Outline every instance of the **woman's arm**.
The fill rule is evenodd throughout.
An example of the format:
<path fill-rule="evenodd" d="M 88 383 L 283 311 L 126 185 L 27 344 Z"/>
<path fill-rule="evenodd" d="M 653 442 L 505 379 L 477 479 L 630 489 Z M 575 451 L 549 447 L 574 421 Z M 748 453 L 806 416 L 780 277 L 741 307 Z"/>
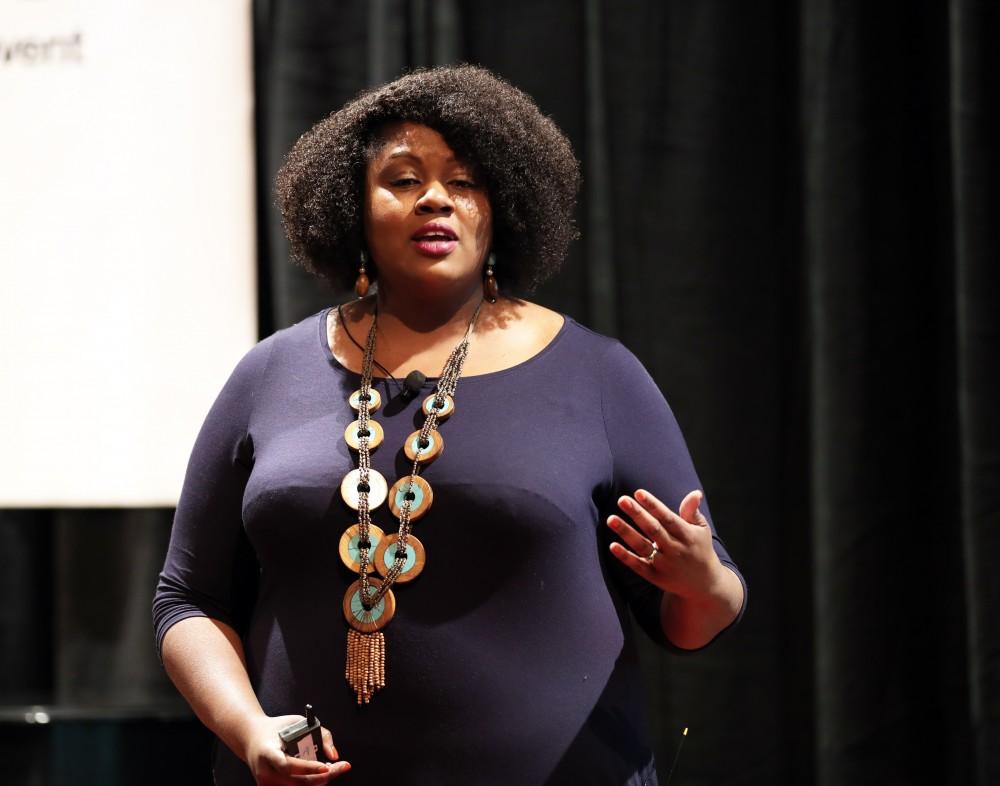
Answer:
<path fill-rule="evenodd" d="M 226 624 L 207 617 L 192 617 L 178 621 L 166 633 L 162 642 L 162 659 L 168 675 L 202 722 L 247 764 L 259 784 L 326 784 L 330 779 L 351 770 L 348 762 L 340 761 L 329 731 L 323 728 L 324 754 L 334 763 L 326 764 L 289 757 L 282 751 L 278 731 L 298 720 L 300 716 L 268 717 L 262 709 L 248 679 L 242 645 L 235 631 Z"/>
<path fill-rule="evenodd" d="M 244 493 L 255 459 L 251 432 L 252 410 L 275 342 L 269 338 L 248 352 L 233 371 L 206 417 L 193 448 L 172 529 L 170 543 L 152 607 L 159 652 L 168 674 L 201 721 L 247 764 L 260 785 L 324 783 L 351 767 L 345 762 L 329 765 L 285 756 L 277 732 L 302 716 L 268 717 L 261 708 L 248 676 L 241 639 L 236 631 L 248 599 L 256 594 L 249 581 L 255 581 L 259 568 L 243 528 L 242 509 Z M 329 760 L 338 758 L 329 734 L 324 730 L 324 752 Z"/>
<path fill-rule="evenodd" d="M 610 529 L 622 542 L 610 542 L 610 572 L 625 593 L 636 619 L 653 639 L 677 650 L 696 650 L 708 644 L 742 615 L 746 602 L 745 583 L 713 527 L 697 474 L 678 424 L 658 387 L 636 358 L 619 344 L 613 344 L 602 358 L 602 412 L 614 472 L 608 495 L 601 502 Z"/>
<path fill-rule="evenodd" d="M 719 579 L 712 591 L 698 597 L 685 597 L 666 592 L 661 603 L 661 624 L 665 635 L 674 645 L 683 649 L 698 649 L 709 643 L 735 620 L 743 603 L 744 590 L 741 582 L 734 572 L 720 562 L 718 566 Z"/>

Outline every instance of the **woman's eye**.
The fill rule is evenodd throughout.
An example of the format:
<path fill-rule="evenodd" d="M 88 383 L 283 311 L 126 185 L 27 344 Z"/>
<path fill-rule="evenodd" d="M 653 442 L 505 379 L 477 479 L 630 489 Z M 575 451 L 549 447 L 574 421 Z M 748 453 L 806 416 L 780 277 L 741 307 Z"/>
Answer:
<path fill-rule="evenodd" d="M 404 186 L 416 184 L 418 182 L 415 178 L 409 177 L 405 177 L 401 178 L 397 178 L 391 181 L 391 185 L 396 186 Z"/>
<path fill-rule="evenodd" d="M 475 188 L 475 183 L 471 181 L 463 179 L 455 179 L 450 182 L 455 185 L 461 188 Z"/>

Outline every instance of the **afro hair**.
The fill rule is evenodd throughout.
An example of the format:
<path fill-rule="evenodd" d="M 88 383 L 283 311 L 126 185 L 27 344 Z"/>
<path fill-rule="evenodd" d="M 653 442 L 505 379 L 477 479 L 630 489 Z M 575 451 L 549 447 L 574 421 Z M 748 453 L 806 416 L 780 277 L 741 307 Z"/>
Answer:
<path fill-rule="evenodd" d="M 380 142 L 380 131 L 398 120 L 419 123 L 439 131 L 454 152 L 484 176 L 493 214 L 493 247 L 506 285 L 530 291 L 554 274 L 565 258 L 570 243 L 578 236 L 572 216 L 580 183 L 579 165 L 565 136 L 525 93 L 481 67 L 461 65 L 418 70 L 387 84 L 365 92 L 314 126 L 294 144 L 276 178 L 276 196 L 293 258 L 310 271 L 337 286 L 349 287 L 356 274 L 364 236 L 362 222 L 367 165 Z M 368 269 L 374 279 L 378 270 Z"/>

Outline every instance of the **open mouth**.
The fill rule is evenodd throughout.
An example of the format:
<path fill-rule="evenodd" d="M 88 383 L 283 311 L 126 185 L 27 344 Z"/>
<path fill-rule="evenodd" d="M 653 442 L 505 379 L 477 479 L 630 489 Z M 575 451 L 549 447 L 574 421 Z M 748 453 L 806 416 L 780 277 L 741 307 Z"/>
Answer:
<path fill-rule="evenodd" d="M 458 244 L 458 234 L 445 224 L 431 222 L 420 229 L 411 237 L 413 242 L 419 251 L 430 256 L 440 257 L 451 253 Z"/>
<path fill-rule="evenodd" d="M 441 223 L 433 222 L 422 227 L 413 235 L 412 239 L 416 241 L 425 241 L 423 240 L 438 242 L 457 241 L 458 237 L 457 233 L 448 226 Z"/>
<path fill-rule="evenodd" d="M 441 234 L 424 234 L 426 235 L 421 235 L 415 238 L 416 240 L 429 241 L 451 241 L 456 239 L 450 236 Z"/>

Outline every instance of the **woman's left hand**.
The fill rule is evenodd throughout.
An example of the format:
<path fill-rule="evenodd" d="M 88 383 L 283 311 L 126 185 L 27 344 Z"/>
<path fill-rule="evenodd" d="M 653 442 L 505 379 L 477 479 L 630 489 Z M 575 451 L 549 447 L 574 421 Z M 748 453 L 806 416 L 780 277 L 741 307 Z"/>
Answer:
<path fill-rule="evenodd" d="M 619 515 L 609 516 L 607 524 L 625 543 L 611 543 L 611 553 L 637 574 L 666 592 L 692 601 L 715 594 L 724 567 L 713 549 L 711 528 L 699 508 L 703 496 L 701 490 L 694 490 L 686 495 L 676 513 L 647 491 L 637 490 L 633 496 L 621 496 L 618 501 L 619 508 L 632 520 L 632 525 Z"/>

